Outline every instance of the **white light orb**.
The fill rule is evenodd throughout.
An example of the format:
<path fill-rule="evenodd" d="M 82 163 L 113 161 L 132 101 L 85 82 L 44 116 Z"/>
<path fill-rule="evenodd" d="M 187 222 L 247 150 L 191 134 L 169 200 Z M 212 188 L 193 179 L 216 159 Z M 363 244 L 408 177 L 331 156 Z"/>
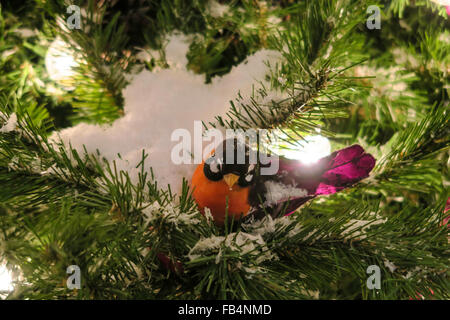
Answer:
<path fill-rule="evenodd" d="M 4 264 L 0 264 L 0 297 L 14 290 L 13 284 L 13 280 L 11 272 L 8 270 Z"/>
<path fill-rule="evenodd" d="M 289 149 L 280 149 L 279 154 L 286 157 L 286 158 L 299 160 L 305 164 L 311 164 L 315 163 L 320 159 L 330 154 L 331 152 L 331 146 L 329 140 L 325 137 L 318 135 L 306 136 L 303 140 L 297 141 L 298 147 L 293 146 L 289 146 Z"/>
<path fill-rule="evenodd" d="M 74 77 L 76 73 L 74 69 L 75 67 L 79 66 L 79 64 L 74 57 L 74 52 L 70 45 L 62 40 L 61 38 L 57 37 L 51 44 L 48 49 L 45 59 L 46 68 L 50 78 L 54 81 L 58 83 L 67 89 L 72 89 L 74 82 Z"/>
<path fill-rule="evenodd" d="M 450 0 L 430 0 L 440 5 L 445 6 L 450 6 Z"/>

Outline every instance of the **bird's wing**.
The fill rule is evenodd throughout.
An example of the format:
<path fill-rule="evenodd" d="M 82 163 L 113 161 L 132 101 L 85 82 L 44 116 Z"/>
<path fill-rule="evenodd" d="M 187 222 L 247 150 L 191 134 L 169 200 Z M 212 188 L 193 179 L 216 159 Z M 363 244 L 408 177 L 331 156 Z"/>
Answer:
<path fill-rule="evenodd" d="M 301 163 L 300 161 L 283 158 L 279 157 L 279 170 L 275 175 L 267 176 L 260 176 L 251 188 L 249 195 L 249 202 L 253 209 L 248 213 L 256 218 L 269 214 L 275 217 L 285 214 L 287 215 L 292 213 L 300 206 L 309 200 L 319 195 L 333 194 L 356 183 L 365 178 L 368 177 L 375 164 L 375 160 L 373 156 L 365 152 L 361 146 L 357 145 L 352 146 L 336 151 L 328 156 L 321 159 L 316 163 L 309 165 Z"/>

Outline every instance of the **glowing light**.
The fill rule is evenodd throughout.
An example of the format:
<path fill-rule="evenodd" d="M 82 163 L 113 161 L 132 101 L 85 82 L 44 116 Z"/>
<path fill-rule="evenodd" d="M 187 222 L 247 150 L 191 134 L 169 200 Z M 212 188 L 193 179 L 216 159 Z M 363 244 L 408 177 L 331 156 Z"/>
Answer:
<path fill-rule="evenodd" d="M 330 143 L 328 139 L 322 136 L 318 135 L 308 136 L 301 140 L 297 141 L 298 148 L 290 145 L 289 149 L 278 149 L 277 153 L 290 159 L 297 159 L 306 164 L 311 164 L 316 162 L 320 159 L 330 154 L 331 152 L 331 147 Z"/>
<path fill-rule="evenodd" d="M 64 42 L 61 38 L 56 38 L 51 44 L 48 50 L 45 58 L 45 62 L 46 68 L 50 78 L 54 81 L 60 84 L 69 90 L 74 88 L 73 87 L 74 82 L 73 77 L 77 74 L 74 70 L 79 64 L 74 57 L 74 52 L 68 43 Z"/>
<path fill-rule="evenodd" d="M 14 288 L 12 284 L 13 280 L 11 272 L 7 269 L 5 265 L 1 264 L 0 265 L 0 298 L 2 294 L 3 294 L 11 292 L 15 289 Z"/>
<path fill-rule="evenodd" d="M 434 2 L 440 5 L 446 6 L 450 6 L 450 0 L 431 0 Z"/>

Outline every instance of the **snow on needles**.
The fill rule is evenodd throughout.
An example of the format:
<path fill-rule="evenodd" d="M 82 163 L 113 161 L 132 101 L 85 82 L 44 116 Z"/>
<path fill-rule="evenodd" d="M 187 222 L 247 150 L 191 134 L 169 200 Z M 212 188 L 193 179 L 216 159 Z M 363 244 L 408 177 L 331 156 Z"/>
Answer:
<path fill-rule="evenodd" d="M 281 183 L 276 182 L 272 181 L 268 181 L 264 183 L 267 190 L 266 199 L 264 205 L 268 206 L 292 199 L 308 196 L 308 190 L 301 188 L 297 188 L 294 186 L 287 186 Z"/>
<path fill-rule="evenodd" d="M 221 4 L 215 0 L 211 0 L 207 5 L 207 10 L 210 15 L 217 18 L 218 17 L 220 17 L 229 12 L 229 6 Z"/>
<path fill-rule="evenodd" d="M 164 219 L 168 222 L 174 224 L 176 228 L 179 228 L 179 224 L 187 225 L 194 224 L 198 224 L 202 221 L 198 218 L 199 214 L 198 212 L 194 212 L 188 213 L 180 211 L 180 208 L 175 205 L 174 203 L 170 202 L 163 207 L 156 201 L 149 205 L 145 204 L 145 207 L 142 211 L 146 219 L 146 222 L 149 223 L 160 218 Z"/>
<path fill-rule="evenodd" d="M 226 236 L 213 236 L 199 240 L 193 248 L 189 251 L 188 257 L 191 261 L 211 253 L 216 254 L 215 262 L 219 263 L 222 256 L 222 250 L 228 250 L 233 252 L 237 252 L 242 256 L 249 255 L 255 258 L 252 263 L 252 267 L 254 267 L 262 263 L 262 262 L 279 258 L 269 250 L 265 242 L 260 234 L 251 234 L 243 232 L 239 232 L 237 233 L 231 233 Z M 262 271 L 259 269 L 244 268 L 247 272 L 252 273 L 252 271 Z"/>
<path fill-rule="evenodd" d="M 169 184 L 175 193 L 181 193 L 182 177 L 190 179 L 196 166 L 187 164 L 176 165 L 171 160 L 171 150 L 179 141 L 171 142 L 171 135 L 174 130 L 180 128 L 187 129 L 193 138 L 194 121 L 214 122 L 216 116 L 224 116 L 230 106 L 229 101 L 234 100 L 239 91 L 243 97 L 251 95 L 253 85 L 264 78 L 268 71 L 264 62 L 268 61 L 271 65 L 280 58 L 280 54 L 274 51 L 262 50 L 249 57 L 246 63 L 241 64 L 222 77 L 215 77 L 210 84 L 205 84 L 205 77 L 194 73 L 186 69 L 186 55 L 189 45 L 185 36 L 172 35 L 166 48 L 166 57 L 171 68 L 152 72 L 145 70 L 133 76 L 130 83 L 123 92 L 125 101 L 124 109 L 125 115 L 108 126 L 83 123 L 52 134 L 51 141 L 56 142 L 60 139 L 66 146 L 70 145 L 82 154 L 84 144 L 88 152 L 93 154 L 98 149 L 103 157 L 111 161 L 115 160 L 118 169 L 128 171 L 132 181 L 137 182 L 139 170 L 135 167 L 141 160 L 143 150 L 150 155 L 145 162 L 145 169 L 149 171 L 152 166 L 156 181 L 163 188 Z"/>
<path fill-rule="evenodd" d="M 17 126 L 17 115 L 14 113 L 12 113 L 9 118 L 4 125 L 0 127 L 0 133 L 6 133 L 15 130 Z"/>

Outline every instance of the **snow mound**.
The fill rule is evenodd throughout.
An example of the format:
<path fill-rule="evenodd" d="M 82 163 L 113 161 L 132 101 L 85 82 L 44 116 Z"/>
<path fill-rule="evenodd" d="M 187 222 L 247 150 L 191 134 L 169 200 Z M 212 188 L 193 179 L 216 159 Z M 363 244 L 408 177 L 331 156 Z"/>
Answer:
<path fill-rule="evenodd" d="M 136 166 L 141 160 L 143 150 L 150 155 L 145 161 L 145 169 L 149 171 L 152 166 L 158 186 L 165 187 L 169 184 L 175 193 L 180 193 L 183 176 L 189 181 L 196 166 L 192 164 L 175 165 L 171 160 L 171 150 L 179 141 L 171 142 L 171 134 L 175 129 L 183 128 L 191 132 L 193 146 L 194 134 L 194 121 L 214 122 L 214 116 L 224 116 L 230 107 L 229 100 L 235 100 L 239 91 L 244 98 L 251 95 L 253 85 L 258 81 L 262 81 L 269 70 L 264 62 L 268 61 L 272 66 L 281 56 L 276 51 L 262 50 L 249 57 L 247 61 L 234 68 L 227 74 L 222 77 L 215 77 L 210 84 L 205 84 L 204 75 L 198 75 L 186 69 L 186 55 L 189 45 L 185 36 L 172 35 L 166 48 L 166 56 L 171 68 L 158 70 L 153 72 L 146 70 L 132 76 L 130 83 L 124 90 L 124 116 L 108 126 L 82 123 L 52 134 L 51 140 L 55 142 L 61 140 L 67 145 L 71 144 L 73 148 L 82 154 L 84 145 L 89 153 L 95 153 L 98 148 L 102 156 L 111 162 L 115 159 L 118 169 L 127 171 L 133 180 L 137 182 L 138 172 Z"/>

